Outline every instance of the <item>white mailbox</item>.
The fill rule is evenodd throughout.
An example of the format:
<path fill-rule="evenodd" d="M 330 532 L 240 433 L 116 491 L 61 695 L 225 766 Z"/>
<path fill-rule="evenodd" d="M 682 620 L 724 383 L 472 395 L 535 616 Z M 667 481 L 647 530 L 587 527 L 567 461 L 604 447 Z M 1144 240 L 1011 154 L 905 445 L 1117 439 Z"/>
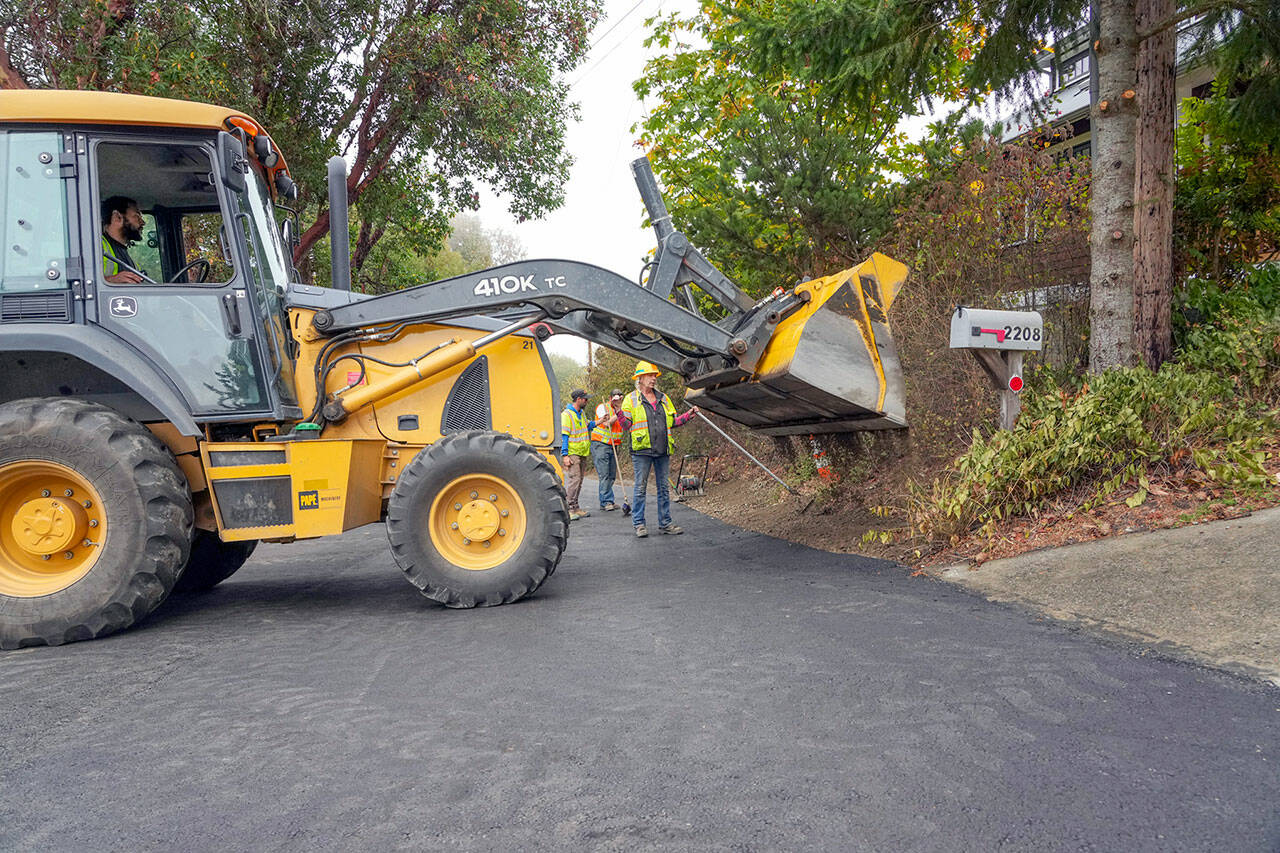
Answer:
<path fill-rule="evenodd" d="M 969 350 L 987 374 L 1001 398 L 1001 428 L 1012 429 L 1022 406 L 1018 396 L 1023 389 L 1022 367 L 1024 352 L 1043 350 L 1044 334 L 1043 320 L 1039 312 L 1030 312 L 972 308 L 959 306 L 952 315 L 950 331 L 950 348 Z"/>
<path fill-rule="evenodd" d="M 951 320 L 950 347 L 954 349 L 989 349 L 1011 351 L 1042 351 L 1044 335 L 1043 320 L 1038 312 L 980 309 L 961 306 L 956 309 Z"/>

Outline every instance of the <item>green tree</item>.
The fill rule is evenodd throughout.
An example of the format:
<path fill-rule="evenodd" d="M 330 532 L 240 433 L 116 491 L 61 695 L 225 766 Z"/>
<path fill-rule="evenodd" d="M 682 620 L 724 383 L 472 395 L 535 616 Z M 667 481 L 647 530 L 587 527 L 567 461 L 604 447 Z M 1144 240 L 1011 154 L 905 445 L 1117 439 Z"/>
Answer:
<path fill-rule="evenodd" d="M 1228 75 L 1252 74 L 1260 99 L 1274 95 L 1280 44 L 1280 16 L 1275 3 L 1261 0 L 1096 0 L 1098 102 L 1092 113 L 1091 370 L 1133 363 L 1140 356 L 1157 363 L 1170 352 L 1168 312 L 1171 288 L 1171 200 L 1174 28 L 1197 17 L 1202 34 L 1215 28 L 1227 41 L 1224 55 L 1235 59 L 1221 70 Z M 1035 59 L 1051 36 L 1073 30 L 1088 18 L 1090 4 L 1081 0 L 954 0 L 929 4 L 914 0 L 765 0 L 741 7 L 731 31 L 750 46 L 753 66 L 765 74 L 780 69 L 815 83 L 847 104 L 867 104 L 888 84 L 909 99 L 930 100 L 951 87 L 948 60 L 954 48 L 964 60 L 961 90 L 969 100 L 1037 94 Z"/>
<path fill-rule="evenodd" d="M 787 74 L 761 75 L 747 65 L 745 41 L 728 28 L 733 19 L 720 4 L 707 0 L 695 16 L 670 15 L 658 21 L 647 43 L 663 48 L 634 85 L 637 95 L 657 102 L 640 126 L 641 140 L 665 186 L 666 203 L 679 227 L 745 289 L 756 296 L 859 261 L 889 225 L 891 182 L 881 146 L 891 140 L 898 113 L 891 92 L 856 108 L 832 102 L 816 83 Z M 723 4 L 732 11 L 752 4 L 741 1 Z"/>
<path fill-rule="evenodd" d="M 549 353 L 548 357 L 554 374 L 556 378 L 562 407 L 570 402 L 569 394 L 575 389 L 584 387 L 587 373 L 586 367 L 570 356 L 558 353 Z"/>
<path fill-rule="evenodd" d="M 1255 123 L 1238 109 L 1221 84 L 1216 85 L 1212 99 L 1186 99 L 1177 136 L 1176 236 L 1182 259 L 1190 272 L 1216 280 L 1237 275 L 1249 262 L 1280 249 L 1280 152 L 1267 139 L 1254 132 Z"/>
<path fill-rule="evenodd" d="M 390 235 L 409 251 L 429 256 L 441 245 L 455 212 L 476 207 L 479 181 L 507 194 L 516 217 L 531 217 L 561 204 L 570 159 L 564 149 L 564 127 L 576 114 L 564 75 L 585 56 L 588 34 L 598 15 L 598 0 L 459 0 L 446 4 L 416 0 L 304 0 L 285 6 L 264 1 L 192 0 L 184 5 L 148 0 L 17 0 L 0 15 L 0 86 L 98 89 L 210 101 L 246 111 L 264 123 L 286 152 L 305 216 L 298 256 L 300 260 L 328 233 L 324 162 L 336 152 L 351 166 L 346 195 L 353 208 L 355 269 L 360 270 L 379 242 Z"/>

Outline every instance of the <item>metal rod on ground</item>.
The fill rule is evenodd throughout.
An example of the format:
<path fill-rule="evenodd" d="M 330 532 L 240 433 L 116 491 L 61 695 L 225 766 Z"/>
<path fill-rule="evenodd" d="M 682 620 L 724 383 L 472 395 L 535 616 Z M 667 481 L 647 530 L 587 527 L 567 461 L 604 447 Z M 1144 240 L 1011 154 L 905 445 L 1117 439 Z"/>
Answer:
<path fill-rule="evenodd" d="M 717 432 L 745 456 L 767 473 L 790 493 L 794 495 L 800 495 L 797 491 L 791 487 L 775 474 L 766 466 L 718 426 L 699 410 L 697 414 Z"/>
<path fill-rule="evenodd" d="M 632 510 L 630 502 L 626 496 L 626 490 L 624 482 L 622 478 L 622 471 L 620 461 L 620 455 L 617 450 L 617 446 L 611 442 L 610 445 L 615 462 L 616 473 L 615 480 L 623 494 L 623 508 L 624 514 L 629 516 Z"/>

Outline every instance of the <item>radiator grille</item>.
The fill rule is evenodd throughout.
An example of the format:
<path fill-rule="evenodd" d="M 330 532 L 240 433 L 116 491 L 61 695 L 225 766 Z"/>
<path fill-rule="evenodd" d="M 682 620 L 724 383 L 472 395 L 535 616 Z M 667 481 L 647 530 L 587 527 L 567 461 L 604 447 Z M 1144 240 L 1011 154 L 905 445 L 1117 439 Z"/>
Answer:
<path fill-rule="evenodd" d="M 473 429 L 492 430 L 492 420 L 489 391 L 489 381 L 486 356 L 480 356 L 460 374 L 449 394 L 443 409 L 441 428 L 442 435 Z"/>
<path fill-rule="evenodd" d="M 70 294 L 67 290 L 62 292 L 40 293 L 8 294 L 0 295 L 0 322 L 65 322 L 71 320 Z"/>

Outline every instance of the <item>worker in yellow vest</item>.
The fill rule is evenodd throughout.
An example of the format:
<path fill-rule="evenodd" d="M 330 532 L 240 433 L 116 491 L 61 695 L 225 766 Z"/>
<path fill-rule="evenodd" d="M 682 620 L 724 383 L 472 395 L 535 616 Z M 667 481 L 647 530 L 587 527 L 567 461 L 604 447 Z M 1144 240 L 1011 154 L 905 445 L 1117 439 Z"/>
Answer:
<path fill-rule="evenodd" d="M 616 408 L 623 429 L 630 429 L 632 458 L 635 475 L 632 518 L 636 537 L 644 539 L 648 535 L 645 519 L 645 500 L 649 471 L 654 471 L 657 489 L 659 531 L 665 534 L 681 534 L 684 530 L 673 523 L 670 512 L 669 477 L 670 455 L 674 450 L 673 431 L 698 413 L 697 406 L 682 414 L 676 415 L 673 402 L 655 386 L 660 371 L 653 364 L 642 361 L 637 363 L 634 373 L 635 390 L 627 395 Z"/>
<path fill-rule="evenodd" d="M 585 390 L 577 389 L 570 394 L 570 402 L 561 414 L 561 455 L 571 522 L 589 516 L 589 512 L 579 509 L 579 499 L 586 462 L 590 455 L 589 431 L 595 423 L 588 420 L 584 410 L 588 401 L 588 395 Z"/>
<path fill-rule="evenodd" d="M 612 404 L 620 404 L 623 397 L 622 389 L 614 389 L 610 395 L 610 401 L 597 406 L 595 416 L 595 425 L 590 431 L 592 461 L 598 478 L 598 496 L 601 509 L 606 512 L 617 509 L 614 499 L 613 486 L 618 473 L 617 468 L 617 448 L 621 442 L 623 430 L 617 415 L 613 411 Z"/>

